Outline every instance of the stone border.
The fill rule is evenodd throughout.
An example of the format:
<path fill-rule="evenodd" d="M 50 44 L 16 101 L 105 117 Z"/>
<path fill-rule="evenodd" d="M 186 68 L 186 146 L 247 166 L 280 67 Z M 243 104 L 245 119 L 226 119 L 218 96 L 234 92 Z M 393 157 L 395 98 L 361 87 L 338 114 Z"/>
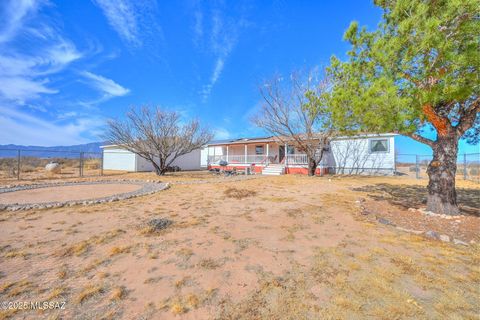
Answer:
<path fill-rule="evenodd" d="M 100 198 L 56 202 L 21 204 L 16 203 L 8 204 L 0 204 L 0 211 L 4 210 L 13 211 L 35 209 L 43 209 L 68 206 L 81 205 L 87 205 L 111 202 L 122 200 L 155 193 L 166 189 L 170 187 L 170 183 L 165 183 L 153 181 L 133 180 L 124 179 L 122 180 L 102 180 L 92 181 L 70 182 L 46 183 L 26 185 L 21 185 L 9 188 L 0 188 L 0 194 L 11 192 L 35 189 L 62 186 L 88 185 L 107 184 L 139 184 L 143 186 L 139 189 L 131 192 L 122 193 Z"/>
<path fill-rule="evenodd" d="M 375 216 L 376 220 L 378 223 L 393 227 L 398 230 L 404 232 L 417 235 L 423 235 L 424 237 L 436 240 L 439 240 L 443 242 L 452 242 L 457 245 L 469 246 L 469 243 L 463 241 L 449 236 L 444 234 L 439 234 L 438 232 L 430 230 L 426 231 L 417 230 L 405 228 L 398 226 L 386 219 L 381 217 Z M 475 244 L 475 240 L 471 240 L 470 244 Z"/>
<path fill-rule="evenodd" d="M 179 180 L 170 182 L 171 184 L 184 185 L 205 184 L 225 183 L 226 182 L 236 182 L 240 181 L 251 180 L 261 178 L 266 176 L 262 175 L 250 175 L 244 176 L 246 175 L 239 175 L 241 176 L 225 177 L 221 177 L 217 179 L 192 180 L 188 181 L 183 181 Z"/>

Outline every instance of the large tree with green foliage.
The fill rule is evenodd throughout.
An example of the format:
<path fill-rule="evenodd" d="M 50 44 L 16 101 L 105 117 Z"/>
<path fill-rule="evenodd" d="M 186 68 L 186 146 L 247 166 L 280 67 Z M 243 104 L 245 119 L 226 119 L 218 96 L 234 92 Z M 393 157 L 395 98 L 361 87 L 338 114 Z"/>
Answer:
<path fill-rule="evenodd" d="M 382 21 L 374 32 L 360 27 L 353 21 L 343 37 L 352 44 L 346 62 L 332 56 L 329 69 L 334 86 L 329 97 L 333 120 L 340 130 L 351 132 L 361 131 L 382 132 L 398 132 L 430 146 L 433 151 L 433 158 L 428 167 L 429 182 L 428 187 L 427 210 L 439 213 L 458 214 L 455 186 L 456 163 L 459 139 L 467 139 L 469 143 L 478 143 L 480 131 L 480 99 L 479 95 L 480 49 L 480 8 L 478 0 L 376 0 L 375 4 L 383 9 Z M 435 130 L 434 138 L 427 138 L 424 130 Z"/>

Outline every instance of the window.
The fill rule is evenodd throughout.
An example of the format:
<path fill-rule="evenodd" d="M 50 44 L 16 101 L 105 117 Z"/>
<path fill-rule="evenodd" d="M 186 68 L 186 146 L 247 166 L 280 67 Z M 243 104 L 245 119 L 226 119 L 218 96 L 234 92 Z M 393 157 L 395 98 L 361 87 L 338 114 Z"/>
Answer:
<path fill-rule="evenodd" d="M 287 148 L 287 154 L 295 154 L 295 150 L 294 146 L 288 145 Z"/>
<path fill-rule="evenodd" d="M 371 153 L 388 152 L 389 150 L 389 140 L 387 139 L 377 139 L 373 140 L 370 140 L 370 151 Z"/>
<path fill-rule="evenodd" d="M 255 154 L 258 155 L 263 155 L 264 153 L 264 146 L 260 145 L 256 146 L 255 147 Z"/>

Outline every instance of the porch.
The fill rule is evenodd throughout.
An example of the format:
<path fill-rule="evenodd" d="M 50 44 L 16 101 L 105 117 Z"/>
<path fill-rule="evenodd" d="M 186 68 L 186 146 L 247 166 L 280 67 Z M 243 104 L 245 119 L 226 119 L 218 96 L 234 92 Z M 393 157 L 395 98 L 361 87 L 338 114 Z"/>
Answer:
<path fill-rule="evenodd" d="M 260 143 L 246 144 L 237 144 L 210 146 L 208 149 L 207 161 L 209 166 L 220 165 L 218 164 L 222 161 L 228 162 L 228 166 L 248 166 L 252 165 L 261 166 L 267 166 L 272 164 L 276 164 L 285 166 L 298 165 L 307 165 L 308 163 L 306 155 L 301 153 L 295 153 L 295 147 L 287 144 L 269 143 Z"/>

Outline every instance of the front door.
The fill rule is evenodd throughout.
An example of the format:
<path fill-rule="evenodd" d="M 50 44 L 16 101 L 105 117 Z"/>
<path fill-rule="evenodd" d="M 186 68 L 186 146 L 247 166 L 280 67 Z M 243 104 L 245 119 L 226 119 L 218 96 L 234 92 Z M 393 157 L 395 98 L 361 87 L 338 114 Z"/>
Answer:
<path fill-rule="evenodd" d="M 285 147 L 286 146 L 283 145 L 279 146 L 279 162 L 280 164 L 283 160 L 285 156 Z"/>

